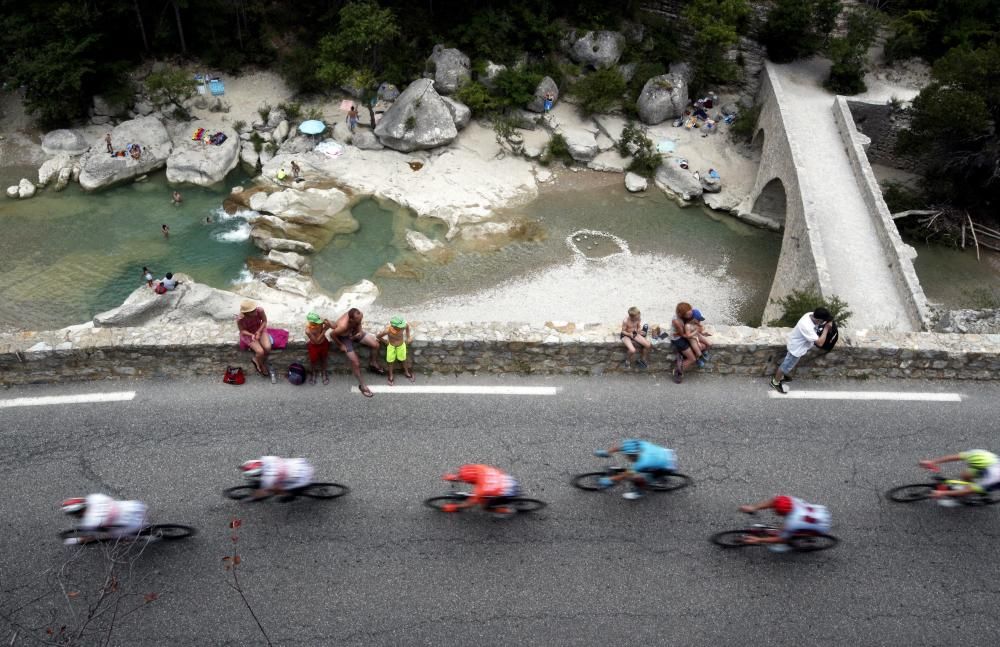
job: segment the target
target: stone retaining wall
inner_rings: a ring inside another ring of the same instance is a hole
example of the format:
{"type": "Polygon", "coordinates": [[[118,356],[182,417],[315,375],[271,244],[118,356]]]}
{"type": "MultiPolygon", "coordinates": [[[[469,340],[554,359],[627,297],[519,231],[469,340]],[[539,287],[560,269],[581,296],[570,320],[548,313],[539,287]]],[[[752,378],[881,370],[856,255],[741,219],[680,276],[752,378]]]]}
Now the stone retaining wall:
{"type": "MultiPolygon", "coordinates": [[[[253,379],[249,354],[238,351],[234,324],[201,323],[165,330],[141,328],[109,328],[20,333],[0,335],[0,384],[10,385],[140,377],[184,377],[202,375],[221,378],[225,365],[241,365],[253,379]]],[[[554,323],[539,326],[512,324],[412,323],[416,337],[411,351],[416,372],[445,374],[476,373],[563,374],[596,375],[621,372],[624,354],[615,325],[554,323]]],[[[1000,376],[1000,336],[920,333],[860,333],[856,336],[844,329],[837,349],[828,355],[810,355],[800,364],[799,374],[842,377],[945,378],[991,380],[1000,376]]],[[[714,329],[715,355],[704,373],[763,376],[784,356],[786,329],[719,326],[714,329]]],[[[283,326],[293,331],[289,348],[274,353],[273,362],[280,374],[291,361],[306,361],[305,343],[301,327],[283,326]]],[[[670,372],[673,356],[668,342],[655,342],[649,372],[670,372]]],[[[340,373],[348,371],[344,359],[333,352],[331,368],[340,373]]]]}

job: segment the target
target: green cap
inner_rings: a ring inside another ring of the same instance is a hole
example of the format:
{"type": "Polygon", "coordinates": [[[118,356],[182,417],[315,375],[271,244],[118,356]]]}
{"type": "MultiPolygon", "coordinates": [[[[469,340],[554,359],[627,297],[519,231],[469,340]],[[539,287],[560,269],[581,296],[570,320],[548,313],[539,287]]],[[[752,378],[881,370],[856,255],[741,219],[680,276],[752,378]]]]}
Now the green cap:
{"type": "Polygon", "coordinates": [[[322,319],[317,313],[313,312],[309,312],[306,317],[307,321],[312,322],[310,323],[318,324],[322,323],[322,319]]]}
{"type": "Polygon", "coordinates": [[[390,322],[391,326],[398,329],[405,328],[407,324],[405,320],[399,316],[391,318],[390,322]]]}

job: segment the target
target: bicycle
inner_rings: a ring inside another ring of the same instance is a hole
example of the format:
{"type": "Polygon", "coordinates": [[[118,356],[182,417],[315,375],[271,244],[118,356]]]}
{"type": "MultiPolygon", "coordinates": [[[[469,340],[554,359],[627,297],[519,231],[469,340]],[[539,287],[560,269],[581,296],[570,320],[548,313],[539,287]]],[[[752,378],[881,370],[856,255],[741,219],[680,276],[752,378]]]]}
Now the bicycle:
{"type": "Polygon", "coordinates": [[[70,539],[77,540],[72,543],[89,543],[122,540],[134,540],[143,539],[151,542],[160,541],[170,541],[182,539],[192,536],[196,533],[196,528],[179,524],[153,524],[144,527],[134,535],[118,537],[113,537],[110,533],[106,532],[78,529],[63,530],[59,532],[59,537],[64,540],[70,539]],[[81,542],[84,538],[87,542],[81,542]],[[103,534],[107,536],[98,536],[103,534]]]}
{"type": "MultiPolygon", "coordinates": [[[[752,537],[774,537],[782,532],[781,528],[768,524],[755,524],[748,528],[724,531],[715,534],[710,537],[711,542],[723,548],[739,548],[751,546],[767,546],[776,544],[764,544],[748,543],[745,538],[752,537]]],[[[792,550],[798,552],[813,552],[832,548],[839,543],[838,538],[829,534],[812,531],[796,532],[786,540],[785,544],[792,550]]]]}
{"type": "MultiPolygon", "coordinates": [[[[288,502],[300,497],[321,500],[329,500],[341,497],[350,491],[350,487],[336,483],[315,482],[303,487],[289,490],[279,497],[279,501],[288,502]]],[[[260,488],[259,482],[232,487],[223,491],[223,495],[228,498],[239,501],[249,500],[254,502],[263,501],[274,495],[270,493],[258,499],[253,498],[254,493],[260,488]]]]}
{"type": "MultiPolygon", "coordinates": [[[[485,507],[487,509],[505,507],[510,508],[515,513],[526,513],[538,511],[547,506],[545,502],[536,499],[518,496],[511,497],[497,497],[489,501],[485,507]]],[[[455,483],[452,481],[451,492],[444,495],[432,497],[424,500],[424,505],[439,511],[443,511],[444,505],[462,503],[474,495],[470,492],[456,489],[455,483]]]]}
{"type": "MultiPolygon", "coordinates": [[[[893,502],[902,503],[911,503],[933,498],[932,493],[939,490],[952,490],[964,488],[974,484],[967,481],[956,479],[949,479],[942,475],[938,469],[932,469],[931,483],[922,483],[906,485],[895,487],[886,492],[887,498],[893,502]]],[[[945,497],[937,499],[938,504],[947,507],[962,505],[975,507],[984,506],[1000,503],[1000,497],[989,493],[974,493],[959,497],[945,497]]]]}
{"type": "MultiPolygon", "coordinates": [[[[665,471],[657,475],[643,474],[647,481],[642,488],[654,492],[667,492],[679,490],[692,484],[693,480],[688,476],[679,472],[665,471]]],[[[572,485],[582,490],[589,491],[611,490],[615,486],[605,487],[600,485],[599,480],[603,478],[609,478],[626,472],[629,468],[618,465],[610,464],[602,471],[589,472],[575,475],[571,480],[572,485]]],[[[631,483],[627,479],[623,479],[618,483],[631,483]]]]}

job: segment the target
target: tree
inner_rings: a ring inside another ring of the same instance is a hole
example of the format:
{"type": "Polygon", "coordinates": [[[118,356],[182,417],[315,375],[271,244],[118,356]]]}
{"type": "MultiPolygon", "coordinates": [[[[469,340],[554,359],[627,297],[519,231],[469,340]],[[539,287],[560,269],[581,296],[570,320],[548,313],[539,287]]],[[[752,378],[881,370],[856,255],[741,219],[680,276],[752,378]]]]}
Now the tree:
{"type": "Polygon", "coordinates": [[[183,69],[166,69],[159,72],[153,72],[145,80],[146,89],[150,96],[159,104],[169,104],[173,105],[178,116],[185,120],[190,118],[189,112],[183,103],[195,94],[196,84],[191,75],[183,69]]]}
{"type": "Polygon", "coordinates": [[[401,35],[392,9],[383,9],[373,0],[362,0],[346,4],[339,12],[339,24],[336,32],[323,37],[319,44],[319,77],[335,85],[350,76],[352,70],[368,70],[376,77],[382,68],[382,49],[401,35]]]}
{"type": "Polygon", "coordinates": [[[868,50],[873,43],[878,30],[880,19],[877,13],[866,7],[855,7],[848,13],[846,32],[843,36],[831,39],[828,49],[828,54],[832,62],[830,73],[825,85],[828,89],[839,94],[852,95],[867,90],[863,75],[866,71],[868,50]]]}
{"type": "Polygon", "coordinates": [[[768,56],[776,62],[787,62],[812,55],[820,49],[834,26],[835,19],[840,10],[840,0],[778,0],[769,12],[761,33],[761,39],[767,48],[768,56]]]}
{"type": "Polygon", "coordinates": [[[693,49],[691,58],[694,62],[694,75],[691,85],[696,92],[703,90],[707,86],[714,83],[728,83],[738,79],[739,69],[725,58],[728,50],[739,42],[740,34],[746,30],[750,12],[748,0],[693,0],[684,10],[684,17],[693,33],[693,49]]]}

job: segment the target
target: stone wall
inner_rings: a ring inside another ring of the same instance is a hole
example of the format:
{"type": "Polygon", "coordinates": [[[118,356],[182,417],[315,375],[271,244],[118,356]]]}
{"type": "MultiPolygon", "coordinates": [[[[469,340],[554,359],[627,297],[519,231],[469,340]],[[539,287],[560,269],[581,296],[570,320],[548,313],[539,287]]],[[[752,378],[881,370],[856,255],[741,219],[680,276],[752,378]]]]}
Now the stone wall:
{"type": "Polygon", "coordinates": [[[858,185],[861,195],[873,218],[879,241],[887,251],[889,257],[896,260],[892,267],[893,276],[900,291],[907,299],[906,305],[913,329],[929,329],[931,322],[930,310],[912,262],[917,253],[912,247],[903,243],[884,199],[879,185],[864,150],[862,136],[858,133],[847,100],[839,95],[833,105],[834,116],[844,142],[858,185]]]}
{"type": "MultiPolygon", "coordinates": [[[[240,365],[254,379],[249,353],[237,351],[235,325],[202,323],[162,330],[147,328],[110,328],[0,334],[0,382],[3,386],[123,378],[210,376],[220,380],[226,365],[240,365]]],[[[621,372],[624,353],[615,325],[554,323],[539,326],[516,324],[442,323],[412,322],[416,338],[411,350],[417,373],[458,374],[492,373],[597,375],[621,372]]],[[[837,349],[832,354],[809,356],[801,363],[798,374],[843,377],[946,378],[992,380],[1000,377],[1000,336],[920,333],[853,333],[844,329],[837,349]]],[[[784,355],[786,329],[719,326],[713,329],[715,347],[712,360],[703,373],[757,377],[769,374],[784,355]]],[[[301,326],[284,326],[293,332],[288,349],[274,352],[273,363],[280,374],[292,360],[305,363],[306,353],[301,326]]],[[[666,374],[672,369],[673,354],[668,341],[655,342],[649,372],[666,374]]],[[[348,372],[344,359],[334,352],[330,366],[339,373],[348,372]]]]}
{"type": "Polygon", "coordinates": [[[873,163],[921,174],[925,166],[920,156],[899,154],[895,149],[898,136],[904,125],[898,121],[892,106],[885,103],[873,103],[849,99],[847,103],[857,130],[872,140],[866,151],[868,159],[873,163]]]}

